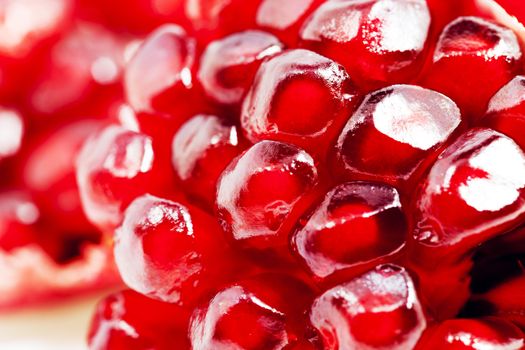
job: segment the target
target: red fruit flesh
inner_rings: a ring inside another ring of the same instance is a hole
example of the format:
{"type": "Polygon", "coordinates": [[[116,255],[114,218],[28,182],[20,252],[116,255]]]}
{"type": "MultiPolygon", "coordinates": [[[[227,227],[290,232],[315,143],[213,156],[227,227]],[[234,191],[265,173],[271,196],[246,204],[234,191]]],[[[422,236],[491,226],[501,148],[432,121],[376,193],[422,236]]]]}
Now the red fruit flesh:
{"type": "Polygon", "coordinates": [[[282,51],[283,46],[275,36],[261,31],[251,30],[228,36],[210,43],[204,52],[201,59],[198,77],[207,95],[220,103],[228,105],[238,105],[251,85],[258,68],[263,60],[282,51]]]}
{"type": "Polygon", "coordinates": [[[409,82],[417,75],[422,62],[421,57],[424,50],[430,23],[430,14],[425,1],[421,0],[403,0],[399,1],[381,0],[372,0],[360,1],[345,0],[341,1],[328,1],[321,5],[310,17],[302,28],[300,34],[303,45],[332,59],[342,64],[359,86],[368,90],[394,83],[409,82]]]}
{"type": "Polygon", "coordinates": [[[292,246],[312,272],[317,277],[323,278],[337,271],[373,261],[391,254],[399,249],[404,243],[406,235],[406,227],[404,215],[402,211],[399,195],[395,189],[381,184],[361,182],[341,184],[328,193],[323,201],[305,221],[305,225],[292,235],[292,246]]]}
{"type": "Polygon", "coordinates": [[[354,95],[354,91],[349,77],[342,67],[334,62],[313,52],[300,49],[285,52],[270,59],[262,64],[256,76],[255,81],[244,102],[241,113],[241,122],[248,139],[255,142],[265,139],[271,139],[294,143],[311,149],[331,140],[331,135],[343,122],[354,95]]]}
{"type": "Polygon", "coordinates": [[[343,163],[346,177],[359,175],[392,183],[406,182],[423,162],[435,158],[436,152],[450,137],[459,126],[461,122],[460,112],[454,102],[445,96],[433,91],[410,85],[395,85],[369,94],[361,105],[351,117],[339,137],[336,147],[336,158],[334,168],[343,163]]]}
{"type": "Polygon", "coordinates": [[[226,276],[226,259],[219,263],[211,261],[226,254],[219,227],[213,219],[193,208],[188,208],[180,204],[148,195],[144,195],[132,202],[126,211],[122,226],[116,230],[115,245],[115,259],[121,275],[126,284],[138,292],[163,301],[183,305],[196,299],[209,287],[211,282],[215,284],[226,276]]]}
{"type": "Polygon", "coordinates": [[[25,129],[23,117],[17,111],[5,108],[0,108],[0,162],[4,159],[16,155],[20,149],[23,139],[25,129]]]}
{"type": "Polygon", "coordinates": [[[175,171],[184,184],[184,190],[191,196],[202,202],[208,208],[213,208],[215,203],[217,182],[221,174],[230,162],[243,151],[246,146],[246,142],[235,125],[225,119],[214,116],[199,115],[192,118],[181,127],[173,139],[172,148],[172,161],[175,171]]]}
{"type": "Polygon", "coordinates": [[[411,279],[404,269],[393,265],[383,265],[351,281],[328,290],[314,301],[310,315],[311,323],[318,329],[324,342],[325,349],[333,350],[342,349],[410,349],[414,347],[426,326],[426,322],[411,279]]]}
{"type": "Polygon", "coordinates": [[[521,65],[522,53],[516,35],[511,30],[477,17],[460,17],[449,24],[442,33],[434,53],[432,66],[424,79],[424,84],[430,88],[443,93],[453,99],[470,119],[473,124],[482,116],[486,109],[489,99],[504,85],[516,75],[521,65]]]}
{"type": "Polygon", "coordinates": [[[233,161],[220,178],[217,189],[217,205],[223,226],[231,235],[234,241],[248,248],[256,249],[277,248],[287,245],[287,236],[285,228],[289,225],[291,217],[295,217],[294,207],[312,188],[317,182],[317,171],[314,161],[309,154],[295,146],[274,141],[264,141],[254,145],[239,158],[233,161]]]}

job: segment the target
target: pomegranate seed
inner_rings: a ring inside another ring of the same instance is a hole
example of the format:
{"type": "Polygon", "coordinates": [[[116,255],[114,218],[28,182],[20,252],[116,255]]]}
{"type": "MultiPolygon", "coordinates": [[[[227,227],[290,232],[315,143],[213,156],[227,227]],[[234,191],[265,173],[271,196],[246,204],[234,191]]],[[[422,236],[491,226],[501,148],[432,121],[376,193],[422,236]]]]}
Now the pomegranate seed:
{"type": "Polygon", "coordinates": [[[503,133],[512,138],[525,150],[525,136],[522,131],[525,127],[525,76],[518,76],[513,79],[493,96],[489,103],[487,114],[483,120],[483,124],[503,133]]]}
{"type": "Polygon", "coordinates": [[[239,158],[232,162],[222,175],[219,181],[217,191],[217,204],[220,218],[225,229],[230,233],[234,240],[247,248],[260,249],[287,246],[287,226],[294,223],[292,218],[299,214],[293,212],[298,203],[310,191],[317,181],[317,169],[311,156],[301,149],[291,145],[274,141],[264,141],[254,145],[239,158]]]}
{"type": "Polygon", "coordinates": [[[246,143],[238,132],[238,128],[226,120],[215,116],[200,115],[191,119],[182,126],[173,139],[172,150],[172,160],[176,173],[183,182],[185,191],[193,197],[201,201],[209,208],[213,208],[215,203],[217,183],[219,177],[230,162],[244,150],[246,143]]]}
{"type": "Polygon", "coordinates": [[[341,1],[327,1],[318,8],[305,23],[300,34],[303,45],[342,64],[358,85],[368,90],[387,85],[391,83],[408,82],[418,73],[422,62],[421,58],[425,47],[430,23],[430,15],[426,2],[422,0],[403,0],[399,1],[381,0],[371,0],[361,1],[343,0],[341,1]]]}
{"type": "Polygon", "coordinates": [[[347,117],[346,113],[351,101],[355,98],[350,78],[342,67],[336,63],[315,53],[305,50],[299,49],[285,52],[272,58],[262,64],[256,76],[255,81],[244,102],[241,114],[241,123],[249,139],[254,142],[266,139],[272,139],[295,143],[301,146],[312,148],[319,148],[318,142],[329,142],[331,133],[341,125],[347,117]]]}
{"type": "Polygon", "coordinates": [[[361,105],[348,121],[336,144],[336,157],[334,168],[343,163],[345,176],[354,177],[358,174],[365,177],[377,179],[394,184],[407,181],[424,161],[430,161],[437,156],[436,152],[451,136],[460,124],[461,118],[459,110],[453,101],[445,96],[433,91],[410,85],[395,85],[369,94],[361,105]]]}
{"type": "Polygon", "coordinates": [[[151,138],[143,134],[127,130],[121,127],[112,125],[105,128],[87,141],[80,152],[77,161],[76,176],[83,207],[87,217],[95,225],[104,231],[110,231],[121,222],[124,210],[131,201],[138,196],[145,193],[169,193],[171,178],[169,170],[161,167],[156,160],[156,152],[153,146],[151,138]]]}
{"type": "Polygon", "coordinates": [[[381,265],[375,269],[347,283],[335,287],[325,292],[314,301],[310,315],[311,322],[319,331],[323,340],[325,348],[329,350],[346,349],[412,349],[416,344],[426,326],[426,322],[410,276],[403,268],[392,265],[381,265]]]}
{"type": "Polygon", "coordinates": [[[188,103],[188,99],[193,98],[191,91],[194,81],[192,68],[195,60],[195,41],[179,26],[170,24],[162,26],[149,35],[135,53],[126,66],[124,77],[124,85],[128,103],[138,112],[157,113],[165,113],[178,118],[184,118],[193,114],[194,103],[188,103]]]}
{"type": "Polygon", "coordinates": [[[525,156],[519,147],[508,137],[489,129],[473,129],[463,135],[442,153],[422,185],[415,202],[415,225],[412,252],[414,267],[420,274],[421,288],[438,319],[456,314],[468,297],[469,271],[472,262],[467,257],[481,243],[512,228],[523,219],[525,212],[525,156]],[[438,284],[440,288],[449,287],[445,289],[436,290],[438,284]]]}
{"type": "Polygon", "coordinates": [[[236,348],[241,349],[282,349],[293,343],[303,330],[304,324],[296,324],[297,320],[303,318],[302,311],[311,301],[311,296],[307,286],[287,276],[262,275],[255,278],[235,284],[222,290],[214,296],[204,308],[196,310],[191,318],[190,335],[193,350],[224,349],[236,348]]]}
{"type": "Polygon", "coordinates": [[[132,291],[127,290],[110,295],[99,303],[92,321],[88,337],[89,350],[103,350],[107,349],[118,350],[137,350],[152,349],[165,350],[172,349],[189,350],[190,348],[185,329],[187,325],[189,314],[185,309],[174,305],[152,300],[132,291]]]}
{"type": "Polygon", "coordinates": [[[473,123],[485,112],[489,99],[517,73],[522,55],[516,36],[511,30],[477,17],[460,17],[449,24],[442,33],[434,53],[432,65],[424,80],[425,85],[443,93],[452,98],[469,117],[473,123]],[[486,76],[491,76],[487,81],[486,76]]]}
{"type": "Polygon", "coordinates": [[[448,320],[429,330],[428,334],[416,349],[425,350],[473,350],[482,348],[498,350],[508,349],[509,350],[517,350],[522,349],[525,345],[523,333],[513,324],[504,320],[496,318],[488,318],[479,320],[463,319],[448,320]]]}
{"type": "Polygon", "coordinates": [[[226,258],[220,262],[213,260],[226,254],[220,229],[214,219],[194,208],[190,208],[174,202],[144,194],[132,202],[126,211],[122,225],[116,232],[115,245],[115,259],[121,275],[127,285],[138,292],[163,301],[182,305],[186,305],[199,297],[211,283],[226,277],[225,272],[226,258]]]}
{"type": "Polygon", "coordinates": [[[402,211],[398,192],[394,188],[381,184],[362,182],[341,184],[328,193],[322,202],[305,221],[304,225],[292,237],[293,247],[316,277],[323,278],[339,270],[370,262],[399,250],[404,243],[407,230],[404,215],[402,211]]]}
{"type": "Polygon", "coordinates": [[[258,30],[251,30],[234,34],[210,43],[204,52],[201,59],[198,77],[206,93],[217,102],[228,105],[240,103],[246,92],[251,85],[258,68],[263,60],[282,51],[282,44],[272,35],[258,30]]]}

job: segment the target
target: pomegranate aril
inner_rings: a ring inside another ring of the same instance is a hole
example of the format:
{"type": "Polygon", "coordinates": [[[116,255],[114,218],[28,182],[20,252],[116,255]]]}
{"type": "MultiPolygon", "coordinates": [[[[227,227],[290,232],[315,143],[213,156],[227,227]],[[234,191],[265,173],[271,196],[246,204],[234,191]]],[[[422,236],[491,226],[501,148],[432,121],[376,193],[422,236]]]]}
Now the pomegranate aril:
{"type": "Polygon", "coordinates": [[[217,183],[218,179],[228,164],[246,148],[247,143],[239,132],[238,128],[227,120],[216,116],[206,115],[199,115],[191,119],[182,126],[174,137],[172,145],[172,161],[176,173],[183,183],[185,192],[204,204],[208,208],[213,208],[215,203],[217,183]]]}
{"type": "Polygon", "coordinates": [[[309,15],[326,0],[290,0],[283,2],[280,0],[262,0],[257,10],[256,17],[256,21],[257,25],[273,33],[277,36],[285,43],[291,46],[295,46],[299,38],[298,34],[302,24],[309,15]]]}
{"type": "Polygon", "coordinates": [[[231,349],[256,350],[262,349],[269,350],[288,349],[297,339],[302,337],[306,327],[306,318],[303,312],[313,297],[308,287],[302,283],[288,276],[280,275],[260,275],[249,280],[239,282],[220,291],[202,308],[196,310],[193,314],[189,331],[193,350],[208,350],[212,349],[223,350],[231,349]]]}
{"type": "Polygon", "coordinates": [[[186,118],[194,113],[200,102],[193,92],[194,78],[193,67],[196,53],[195,40],[186,33],[183,28],[176,25],[168,24],[159,28],[149,35],[137,50],[126,66],[124,76],[124,86],[128,102],[136,112],[155,113],[161,113],[171,115],[174,119],[186,118]]]}
{"type": "Polygon", "coordinates": [[[504,135],[490,129],[477,128],[466,132],[444,151],[430,170],[427,179],[423,182],[416,201],[416,229],[414,233],[414,240],[423,247],[448,249],[452,246],[467,251],[482,242],[517,225],[525,215],[525,154],[515,142],[504,135]]]}
{"type": "Polygon", "coordinates": [[[449,320],[435,326],[427,330],[420,343],[416,348],[418,350],[472,350],[480,349],[503,350],[520,350],[525,346],[524,335],[516,326],[509,322],[498,318],[485,318],[483,319],[459,319],[449,320]]]}
{"type": "Polygon", "coordinates": [[[150,299],[132,291],[127,290],[110,295],[99,303],[92,320],[88,336],[88,345],[90,350],[141,350],[150,349],[163,350],[176,349],[185,350],[190,348],[186,332],[189,316],[189,312],[184,308],[150,299]]]}
{"type": "Polygon", "coordinates": [[[227,251],[220,228],[213,218],[195,208],[184,206],[178,203],[144,194],[132,202],[126,211],[122,225],[116,230],[115,245],[115,259],[124,282],[131,288],[145,295],[167,302],[185,305],[195,301],[211,286],[219,283],[228,277],[228,266],[227,251]]]}
{"type": "Polygon", "coordinates": [[[387,185],[377,183],[359,182],[341,184],[328,193],[320,205],[304,220],[305,224],[292,236],[292,246],[315,277],[324,278],[338,271],[369,263],[398,251],[404,244],[407,232],[405,219],[397,190],[387,185]]]}
{"type": "Polygon", "coordinates": [[[198,74],[198,78],[204,89],[206,94],[221,104],[232,105],[238,105],[251,85],[258,68],[263,60],[282,51],[283,46],[277,38],[270,34],[256,30],[250,30],[231,35],[212,42],[207,47],[202,55],[198,74]]]}
{"type": "Polygon", "coordinates": [[[505,134],[513,139],[525,150],[525,133],[522,131],[525,130],[525,76],[517,76],[495,94],[489,102],[487,114],[481,122],[485,125],[505,134]]]}
{"type": "Polygon", "coordinates": [[[295,218],[301,214],[293,210],[301,199],[306,197],[318,180],[318,175],[315,163],[311,156],[303,150],[295,146],[275,141],[263,141],[256,144],[249,149],[240,157],[232,162],[224,172],[219,181],[217,189],[217,205],[220,219],[226,231],[230,234],[234,241],[247,248],[256,249],[274,248],[278,249],[287,247],[288,233],[295,218]]]}
{"type": "Polygon", "coordinates": [[[412,349],[416,344],[426,326],[426,321],[411,278],[403,268],[393,265],[381,265],[375,269],[349,282],[335,287],[325,292],[314,301],[310,314],[311,322],[320,333],[326,350],[359,349],[412,349]]]}
{"type": "Polygon", "coordinates": [[[124,211],[129,203],[138,196],[145,193],[158,194],[168,194],[173,192],[173,176],[169,164],[160,163],[151,137],[141,133],[130,131],[118,126],[110,125],[87,140],[77,158],[76,175],[82,204],[86,215],[92,223],[104,231],[110,231],[120,224],[124,211]]]}
{"type": "Polygon", "coordinates": [[[333,61],[308,50],[297,49],[284,52],[270,59],[262,64],[258,71],[253,84],[244,101],[241,113],[241,122],[248,139],[254,142],[266,139],[271,139],[289,142],[305,147],[310,151],[322,149],[322,144],[330,142],[334,132],[346,119],[353,101],[356,97],[350,77],[340,65],[333,61]]]}
{"type": "Polygon", "coordinates": [[[300,33],[303,45],[342,64],[359,86],[368,90],[394,83],[409,82],[416,76],[420,69],[421,64],[430,24],[430,14],[425,0],[368,0],[364,1],[342,0],[340,1],[327,1],[318,8],[306,22],[300,33]]]}
{"type": "Polygon", "coordinates": [[[519,146],[506,136],[490,129],[473,129],[464,134],[444,151],[433,166],[415,198],[413,240],[410,246],[410,255],[414,269],[418,271],[422,291],[436,317],[441,318],[455,315],[469,296],[469,270],[472,264],[469,256],[479,244],[511,229],[519,224],[525,215],[525,156],[519,146]]]}
{"type": "Polygon", "coordinates": [[[484,113],[490,98],[517,73],[520,67],[522,55],[516,35],[509,29],[483,19],[475,17],[459,17],[446,27],[442,33],[434,53],[432,64],[424,76],[423,81],[425,86],[443,93],[453,99],[468,116],[470,122],[475,124],[484,113]]]}
{"type": "Polygon", "coordinates": [[[395,85],[369,94],[361,105],[348,121],[336,144],[334,168],[343,167],[344,176],[348,178],[358,176],[386,181],[393,184],[406,182],[425,161],[429,162],[437,156],[436,152],[458,128],[461,122],[460,112],[455,103],[442,94],[416,86],[406,85],[395,85]]]}
{"type": "Polygon", "coordinates": [[[24,186],[31,192],[39,206],[46,221],[52,222],[54,226],[62,229],[66,234],[77,235],[97,235],[93,227],[88,222],[82,208],[75,176],[75,161],[84,141],[94,132],[101,128],[101,122],[86,119],[63,125],[43,134],[38,137],[33,136],[33,143],[29,148],[28,154],[24,160],[20,172],[22,176],[24,186]]]}

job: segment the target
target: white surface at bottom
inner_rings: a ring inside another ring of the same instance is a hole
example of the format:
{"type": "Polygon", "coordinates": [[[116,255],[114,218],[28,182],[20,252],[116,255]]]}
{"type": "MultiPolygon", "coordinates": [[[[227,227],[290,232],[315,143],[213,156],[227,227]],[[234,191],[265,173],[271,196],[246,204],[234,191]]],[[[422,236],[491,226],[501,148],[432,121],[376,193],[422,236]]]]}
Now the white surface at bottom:
{"type": "Polygon", "coordinates": [[[71,300],[61,303],[54,303],[49,305],[7,313],[0,313],[0,350],[86,350],[86,335],[93,311],[96,304],[107,292],[80,299],[71,300]]]}

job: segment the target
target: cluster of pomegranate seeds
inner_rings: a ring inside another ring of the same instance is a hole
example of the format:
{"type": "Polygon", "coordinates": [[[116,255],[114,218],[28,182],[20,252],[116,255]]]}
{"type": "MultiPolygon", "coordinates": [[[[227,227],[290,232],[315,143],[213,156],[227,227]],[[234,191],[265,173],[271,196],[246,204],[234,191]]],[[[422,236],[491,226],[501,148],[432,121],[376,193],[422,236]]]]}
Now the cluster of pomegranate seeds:
{"type": "Polygon", "coordinates": [[[127,288],[100,301],[87,339],[92,350],[186,350],[525,349],[525,133],[525,5],[509,0],[466,0],[455,3],[437,0],[8,0],[0,1],[0,275],[0,307],[114,282],[112,259],[127,288]]]}

